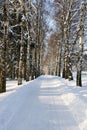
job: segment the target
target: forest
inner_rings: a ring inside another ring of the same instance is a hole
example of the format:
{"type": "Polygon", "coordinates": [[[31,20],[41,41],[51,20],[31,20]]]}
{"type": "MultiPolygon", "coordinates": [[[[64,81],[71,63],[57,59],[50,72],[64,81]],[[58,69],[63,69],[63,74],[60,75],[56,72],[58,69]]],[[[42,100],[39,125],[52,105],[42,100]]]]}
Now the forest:
{"type": "Polygon", "coordinates": [[[87,0],[0,0],[0,93],[5,92],[6,92],[6,81],[9,80],[15,80],[15,78],[18,82],[18,85],[21,85],[23,79],[26,81],[32,80],[43,74],[53,75],[61,77],[70,80],[68,81],[73,80],[73,72],[76,72],[76,86],[78,86],[82,87],[82,73],[83,71],[87,71],[87,0]]]}

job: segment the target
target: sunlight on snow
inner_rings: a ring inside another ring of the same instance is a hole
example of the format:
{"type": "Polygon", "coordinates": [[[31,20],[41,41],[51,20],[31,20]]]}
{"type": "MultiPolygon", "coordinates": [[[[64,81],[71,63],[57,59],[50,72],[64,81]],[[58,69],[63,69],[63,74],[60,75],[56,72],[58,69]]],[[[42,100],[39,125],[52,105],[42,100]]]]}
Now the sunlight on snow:
{"type": "Polygon", "coordinates": [[[68,94],[64,94],[61,96],[64,101],[65,104],[68,105],[74,101],[75,101],[76,97],[73,93],[66,93],[68,94]]]}

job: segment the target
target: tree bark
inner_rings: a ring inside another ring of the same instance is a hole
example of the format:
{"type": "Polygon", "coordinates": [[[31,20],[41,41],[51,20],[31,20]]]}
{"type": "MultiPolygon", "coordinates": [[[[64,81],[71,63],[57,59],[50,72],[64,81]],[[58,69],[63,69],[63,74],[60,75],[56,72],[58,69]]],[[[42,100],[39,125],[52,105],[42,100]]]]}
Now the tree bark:
{"type": "Polygon", "coordinates": [[[27,54],[26,67],[26,81],[29,81],[29,79],[30,73],[29,75],[30,71],[29,72],[30,68],[30,32],[27,24],[28,36],[27,49],[27,54]]]}
{"type": "Polygon", "coordinates": [[[78,56],[77,69],[77,74],[76,81],[76,85],[81,87],[82,85],[82,65],[83,51],[83,40],[84,26],[83,26],[85,14],[86,5],[85,0],[83,0],[82,3],[81,11],[80,20],[80,26],[79,24],[80,28],[79,41],[78,46],[79,50],[78,48],[78,56]]]}
{"type": "Polygon", "coordinates": [[[7,16],[8,18],[7,13],[7,0],[5,0],[4,2],[4,6],[3,15],[4,13],[3,19],[3,23],[4,33],[3,37],[2,50],[1,58],[0,71],[0,93],[5,92],[6,92],[6,49],[8,38],[8,23],[7,16]]]}
{"type": "Polygon", "coordinates": [[[21,22],[21,36],[20,49],[20,57],[19,61],[18,74],[18,85],[21,85],[22,83],[22,74],[23,62],[23,22],[21,22]]]}

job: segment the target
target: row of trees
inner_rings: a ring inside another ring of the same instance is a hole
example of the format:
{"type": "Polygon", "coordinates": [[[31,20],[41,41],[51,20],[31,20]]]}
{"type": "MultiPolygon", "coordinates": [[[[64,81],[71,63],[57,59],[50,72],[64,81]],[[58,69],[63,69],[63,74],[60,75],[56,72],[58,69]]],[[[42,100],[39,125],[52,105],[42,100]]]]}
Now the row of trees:
{"type": "Polygon", "coordinates": [[[87,1],[85,0],[80,1],[78,0],[56,0],[54,1],[55,11],[55,16],[54,18],[57,24],[57,28],[58,28],[57,32],[53,34],[52,35],[49,41],[49,47],[47,56],[48,60],[45,60],[45,61],[48,66],[48,70],[49,74],[54,74],[60,76],[61,76],[66,79],[72,80],[73,78],[73,72],[72,74],[73,68],[77,72],[76,81],[76,85],[78,86],[82,86],[82,67],[83,63],[84,55],[86,56],[85,52],[85,48],[87,41],[87,1]],[[51,63],[53,64],[50,64],[51,63]]]}
{"type": "Polygon", "coordinates": [[[44,1],[42,0],[41,1],[37,0],[34,1],[30,0],[4,0],[0,1],[1,6],[0,7],[0,92],[5,92],[6,90],[6,78],[14,79],[17,78],[18,80],[18,85],[22,84],[22,78],[23,78],[27,81],[29,81],[30,78],[33,79],[41,74],[42,72],[41,63],[42,65],[42,57],[43,57],[42,53],[44,50],[43,37],[44,39],[44,30],[43,26],[44,22],[43,17],[43,11],[44,1]]]}
{"type": "Polygon", "coordinates": [[[66,79],[72,80],[73,78],[72,70],[75,65],[75,67],[77,72],[76,83],[78,86],[82,86],[82,81],[81,77],[82,73],[82,66],[83,62],[84,46],[85,45],[87,41],[84,40],[86,36],[85,36],[87,29],[87,1],[85,0],[80,1],[78,0],[54,0],[53,5],[50,6],[56,9],[54,10],[53,14],[55,12],[54,20],[56,21],[56,32],[51,35],[47,49],[45,55],[44,54],[45,50],[45,46],[44,41],[46,32],[48,31],[45,19],[48,17],[43,17],[49,15],[49,12],[45,11],[45,5],[46,0],[0,0],[0,92],[5,92],[6,90],[6,78],[14,79],[17,78],[18,80],[18,85],[22,84],[22,78],[24,78],[28,82],[30,78],[33,79],[39,76],[43,71],[43,66],[47,66],[45,68],[48,70],[48,74],[54,74],[58,76],[61,76],[66,79]]]}

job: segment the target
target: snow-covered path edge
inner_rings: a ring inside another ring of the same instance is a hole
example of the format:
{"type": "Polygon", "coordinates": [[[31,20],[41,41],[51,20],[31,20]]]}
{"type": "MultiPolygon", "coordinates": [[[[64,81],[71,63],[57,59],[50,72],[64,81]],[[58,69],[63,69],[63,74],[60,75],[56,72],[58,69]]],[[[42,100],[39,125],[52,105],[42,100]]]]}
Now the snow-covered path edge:
{"type": "Polygon", "coordinates": [[[21,101],[24,96],[24,94],[27,90],[27,84],[28,86],[34,81],[30,81],[26,83],[22,83],[24,84],[19,86],[17,85],[12,87],[12,89],[7,89],[7,92],[5,93],[0,94],[0,130],[7,130],[7,126],[10,122],[16,113],[19,108],[21,109],[22,103],[20,100],[21,98],[21,101]]]}
{"type": "Polygon", "coordinates": [[[86,130],[87,128],[87,86],[86,88],[84,87],[80,87],[72,85],[73,84],[75,83],[72,81],[71,80],[71,85],[69,81],[63,80],[61,81],[64,82],[65,86],[65,89],[66,93],[65,93],[61,96],[64,101],[64,102],[69,108],[71,112],[75,118],[78,124],[79,128],[79,130],[86,130]]]}

